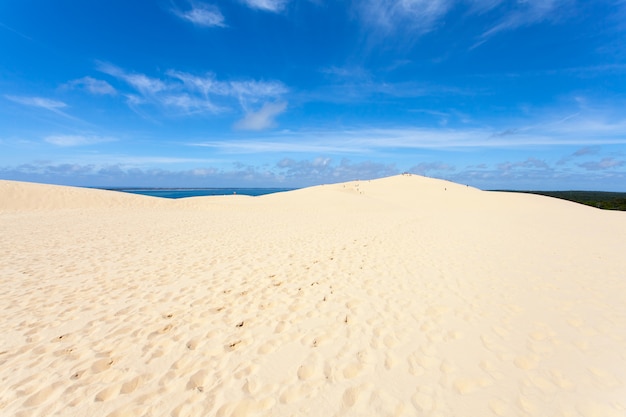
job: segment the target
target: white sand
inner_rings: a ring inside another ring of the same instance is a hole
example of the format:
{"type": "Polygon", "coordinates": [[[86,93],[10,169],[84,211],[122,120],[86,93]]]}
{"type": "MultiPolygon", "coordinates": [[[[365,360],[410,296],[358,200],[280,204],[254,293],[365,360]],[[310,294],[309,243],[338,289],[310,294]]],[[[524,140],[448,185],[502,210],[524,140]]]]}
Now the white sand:
{"type": "Polygon", "coordinates": [[[626,213],[603,211],[555,199],[529,195],[488,192],[417,176],[399,176],[379,180],[337,184],[254,198],[242,196],[166,200],[112,192],[0,181],[0,416],[543,416],[626,417],[626,213]]]}

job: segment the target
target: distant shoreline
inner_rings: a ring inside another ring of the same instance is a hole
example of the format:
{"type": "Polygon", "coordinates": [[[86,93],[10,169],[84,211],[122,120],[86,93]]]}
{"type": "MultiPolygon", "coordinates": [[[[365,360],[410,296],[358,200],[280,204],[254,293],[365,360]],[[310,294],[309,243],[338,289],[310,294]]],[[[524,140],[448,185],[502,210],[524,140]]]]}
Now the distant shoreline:
{"type": "Polygon", "coordinates": [[[140,187],[92,187],[90,188],[122,192],[149,196],[174,199],[192,197],[213,196],[236,195],[258,196],[295,190],[295,188],[247,188],[243,187],[223,188],[194,188],[140,187]]]}

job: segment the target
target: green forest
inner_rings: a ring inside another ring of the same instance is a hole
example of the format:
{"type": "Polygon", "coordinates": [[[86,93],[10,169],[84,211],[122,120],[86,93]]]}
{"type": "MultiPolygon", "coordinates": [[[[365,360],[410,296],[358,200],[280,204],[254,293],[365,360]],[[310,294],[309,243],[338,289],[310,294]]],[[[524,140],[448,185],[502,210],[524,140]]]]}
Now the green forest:
{"type": "Polygon", "coordinates": [[[513,191],[518,192],[542,195],[562,199],[571,201],[583,204],[602,209],[626,211],[626,193],[614,192],[580,191],[513,191]]]}

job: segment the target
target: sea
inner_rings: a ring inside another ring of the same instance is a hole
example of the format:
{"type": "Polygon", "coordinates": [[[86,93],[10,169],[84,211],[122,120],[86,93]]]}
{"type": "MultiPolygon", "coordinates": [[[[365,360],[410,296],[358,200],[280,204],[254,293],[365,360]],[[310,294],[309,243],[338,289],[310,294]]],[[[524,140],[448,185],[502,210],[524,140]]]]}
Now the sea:
{"type": "Polygon", "coordinates": [[[251,196],[258,196],[275,193],[289,191],[293,190],[293,188],[106,188],[109,190],[137,194],[156,197],[175,199],[191,197],[206,196],[244,195],[251,196]]]}

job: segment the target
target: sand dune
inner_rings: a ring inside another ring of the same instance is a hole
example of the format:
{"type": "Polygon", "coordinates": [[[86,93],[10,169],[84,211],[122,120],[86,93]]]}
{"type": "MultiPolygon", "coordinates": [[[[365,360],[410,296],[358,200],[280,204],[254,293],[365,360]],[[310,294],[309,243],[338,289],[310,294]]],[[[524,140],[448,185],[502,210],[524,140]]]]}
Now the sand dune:
{"type": "Polygon", "coordinates": [[[0,181],[0,306],[0,416],[563,416],[626,416],[626,213],[604,211],[546,197],[481,191],[462,185],[415,176],[398,176],[377,180],[328,185],[259,197],[232,196],[168,200],[104,191],[0,181]]]}

